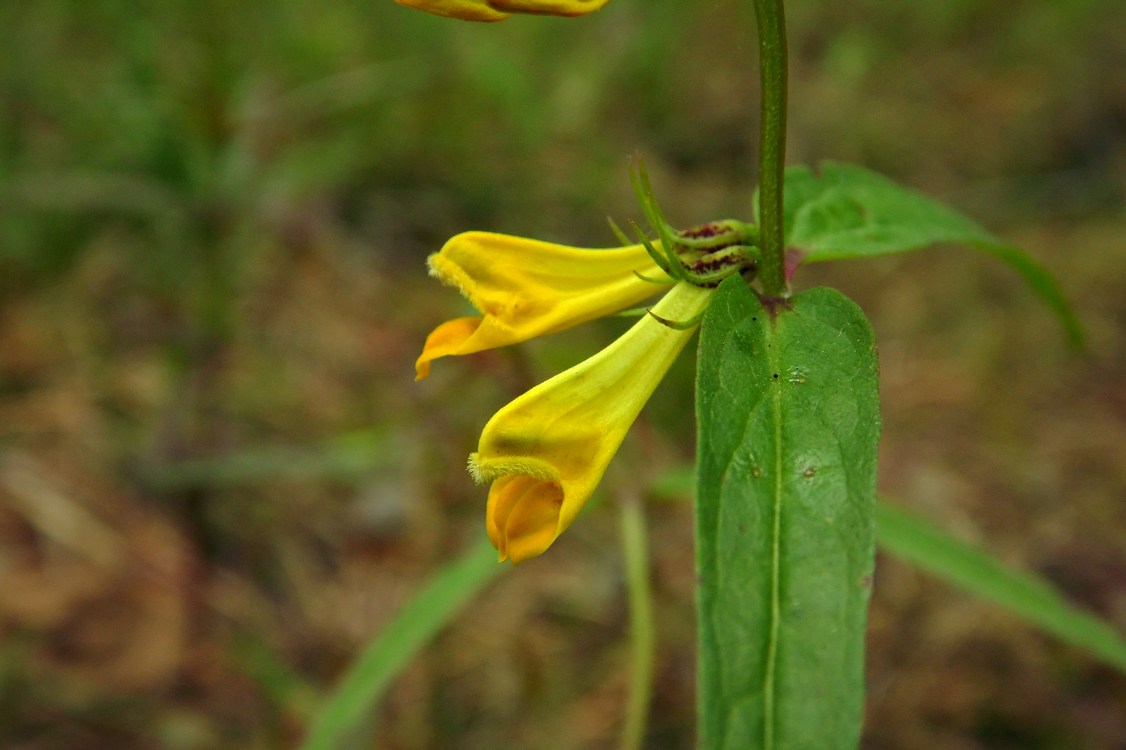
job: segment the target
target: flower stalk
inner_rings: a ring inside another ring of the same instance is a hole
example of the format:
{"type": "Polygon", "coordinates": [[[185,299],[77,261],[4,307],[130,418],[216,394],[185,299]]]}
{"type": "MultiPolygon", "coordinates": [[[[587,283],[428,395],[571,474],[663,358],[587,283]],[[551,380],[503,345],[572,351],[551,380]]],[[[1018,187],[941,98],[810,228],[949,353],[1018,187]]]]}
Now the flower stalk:
{"type": "Polygon", "coordinates": [[[759,210],[762,256],[757,270],[766,297],[782,297],[787,295],[788,285],[785,272],[785,247],[783,239],[783,177],[785,154],[787,93],[787,52],[783,0],[755,0],[756,20],[760,45],[761,113],[759,175],[759,210]]]}

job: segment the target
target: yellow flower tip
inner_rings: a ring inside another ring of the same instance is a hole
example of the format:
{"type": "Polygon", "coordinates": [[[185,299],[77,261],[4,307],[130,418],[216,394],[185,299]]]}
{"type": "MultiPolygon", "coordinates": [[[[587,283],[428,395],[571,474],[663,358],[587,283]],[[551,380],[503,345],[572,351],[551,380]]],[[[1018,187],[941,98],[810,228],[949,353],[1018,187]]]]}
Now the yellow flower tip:
{"type": "Polygon", "coordinates": [[[430,372],[430,363],[435,359],[452,355],[464,354],[481,350],[467,347],[467,343],[476,333],[482,322],[482,317],[464,317],[448,321],[437,327],[427,338],[422,352],[416,361],[416,381],[427,377],[430,372]]]}
{"type": "Polygon", "coordinates": [[[609,2],[609,0],[488,0],[488,4],[495,9],[511,13],[521,13],[566,16],[577,16],[586,14],[599,10],[609,2]]]}
{"type": "Polygon", "coordinates": [[[583,15],[600,9],[610,0],[395,0],[399,4],[418,9],[438,15],[465,20],[489,22],[504,20],[514,13],[566,16],[574,16],[583,15]]]}
{"type": "Polygon", "coordinates": [[[437,15],[464,20],[484,22],[494,22],[509,18],[510,14],[498,10],[484,0],[395,0],[398,4],[418,9],[437,15]]]}
{"type": "Polygon", "coordinates": [[[433,253],[427,257],[427,263],[428,273],[432,278],[436,278],[446,284],[446,278],[441,268],[441,253],[433,253]]]}

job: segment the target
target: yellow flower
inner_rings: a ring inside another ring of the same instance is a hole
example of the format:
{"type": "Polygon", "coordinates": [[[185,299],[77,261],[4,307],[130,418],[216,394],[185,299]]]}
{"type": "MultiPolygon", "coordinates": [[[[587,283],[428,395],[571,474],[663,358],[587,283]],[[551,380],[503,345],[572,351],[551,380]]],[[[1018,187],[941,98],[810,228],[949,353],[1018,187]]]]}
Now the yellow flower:
{"type": "MultiPolygon", "coordinates": [[[[484,427],[477,451],[469,457],[469,470],[478,483],[491,482],[486,513],[486,530],[501,559],[517,563],[542,554],[575,519],[593,493],[637,415],[696,328],[715,285],[734,272],[753,277],[758,256],[756,227],[733,220],[713,222],[678,233],[663,220],[642,167],[631,174],[646,217],[661,241],[652,243],[639,233],[643,244],[600,250],[586,250],[491,233],[473,232],[457,235],[429,260],[431,274],[460,290],[483,315],[447,321],[431,333],[415,366],[418,380],[428,375],[431,361],[442,356],[467,354],[548,334],[637,304],[664,286],[672,289],[624,335],[597,355],[533,388],[500,410],[484,427]]],[[[527,0],[527,6],[547,7],[527,0]]]]}
{"type": "Polygon", "coordinates": [[[431,361],[440,357],[473,353],[522,341],[561,330],[635,305],[663,288],[637,276],[671,282],[641,245],[599,250],[579,249],[533,240],[483,232],[470,232],[457,235],[427,261],[433,276],[459,289],[483,316],[458,318],[444,323],[431,333],[416,364],[416,379],[428,376],[431,361]]]}
{"type": "MultiPolygon", "coordinates": [[[[647,314],[613,344],[584,362],[540,384],[500,410],[484,428],[477,452],[470,457],[470,471],[478,482],[492,482],[487,505],[487,532],[501,558],[517,563],[543,553],[574,520],[589,499],[631,425],[670,365],[693,334],[695,326],[674,328],[647,314]]],[[[705,307],[712,290],[680,282],[651,311],[662,320],[681,322],[696,320],[705,307]]]]}
{"type": "Polygon", "coordinates": [[[601,9],[610,0],[395,0],[400,4],[419,9],[439,15],[473,21],[495,21],[504,20],[514,13],[568,16],[578,16],[601,9]]]}

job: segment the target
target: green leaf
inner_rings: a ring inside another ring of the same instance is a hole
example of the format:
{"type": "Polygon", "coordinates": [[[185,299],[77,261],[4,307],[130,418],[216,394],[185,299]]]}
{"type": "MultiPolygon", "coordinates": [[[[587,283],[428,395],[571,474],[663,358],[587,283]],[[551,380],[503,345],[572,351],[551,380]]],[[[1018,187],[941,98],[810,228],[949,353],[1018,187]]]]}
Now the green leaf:
{"type": "Polygon", "coordinates": [[[990,600],[1065,641],[1088,651],[1100,659],[1126,672],[1126,640],[1110,626],[1096,617],[1069,604],[1047,583],[1034,575],[1009,568],[984,552],[973,548],[905,511],[881,502],[877,511],[877,532],[880,545],[886,550],[915,564],[954,585],[990,600]]]}
{"type": "Polygon", "coordinates": [[[1074,346],[1082,347],[1083,333],[1077,318],[1051,273],[1018,248],[1000,241],[977,223],[948,207],[866,169],[827,161],[817,173],[805,166],[789,167],[785,175],[784,223],[787,246],[799,252],[803,263],[868,257],[910,251],[936,244],[962,244],[991,253],[1015,269],[1057,316],[1074,346]]]}
{"type": "Polygon", "coordinates": [[[698,435],[697,538],[700,748],[707,750],[856,747],[863,705],[864,637],[874,555],[874,503],[879,422],[876,356],[871,328],[855,304],[832,289],[813,289],[767,307],[738,276],[719,286],[703,322],[698,361],[698,435]]]}
{"type": "Polygon", "coordinates": [[[394,677],[457,613],[465,603],[506,567],[498,564],[496,550],[484,539],[437,574],[365,648],[316,716],[300,750],[327,750],[337,747],[374,709],[377,702],[394,677]]]}

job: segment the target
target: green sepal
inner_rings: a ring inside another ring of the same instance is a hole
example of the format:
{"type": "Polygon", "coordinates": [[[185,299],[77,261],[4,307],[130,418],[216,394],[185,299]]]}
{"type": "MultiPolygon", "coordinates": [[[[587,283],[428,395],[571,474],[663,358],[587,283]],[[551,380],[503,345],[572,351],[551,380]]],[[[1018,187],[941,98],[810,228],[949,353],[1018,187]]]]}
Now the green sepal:
{"type": "Polygon", "coordinates": [[[661,316],[655,313],[651,309],[647,311],[650,316],[663,325],[671,329],[679,331],[685,331],[695,328],[702,320],[704,313],[701,313],[685,321],[675,321],[661,316]]]}
{"type": "Polygon", "coordinates": [[[672,227],[666,221],[654,196],[644,160],[637,156],[632,162],[629,174],[634,191],[649,224],[658,235],[665,252],[669,257],[670,263],[676,264],[674,249],[676,245],[676,234],[672,227]]]}
{"type": "Polygon", "coordinates": [[[625,233],[619,226],[612,217],[607,216],[607,220],[612,231],[622,247],[630,246],[635,244],[625,233]]]}
{"type": "Polygon", "coordinates": [[[635,271],[632,273],[636,278],[644,282],[662,286],[667,286],[670,282],[666,279],[656,279],[648,277],[639,272],[635,271]]]}

